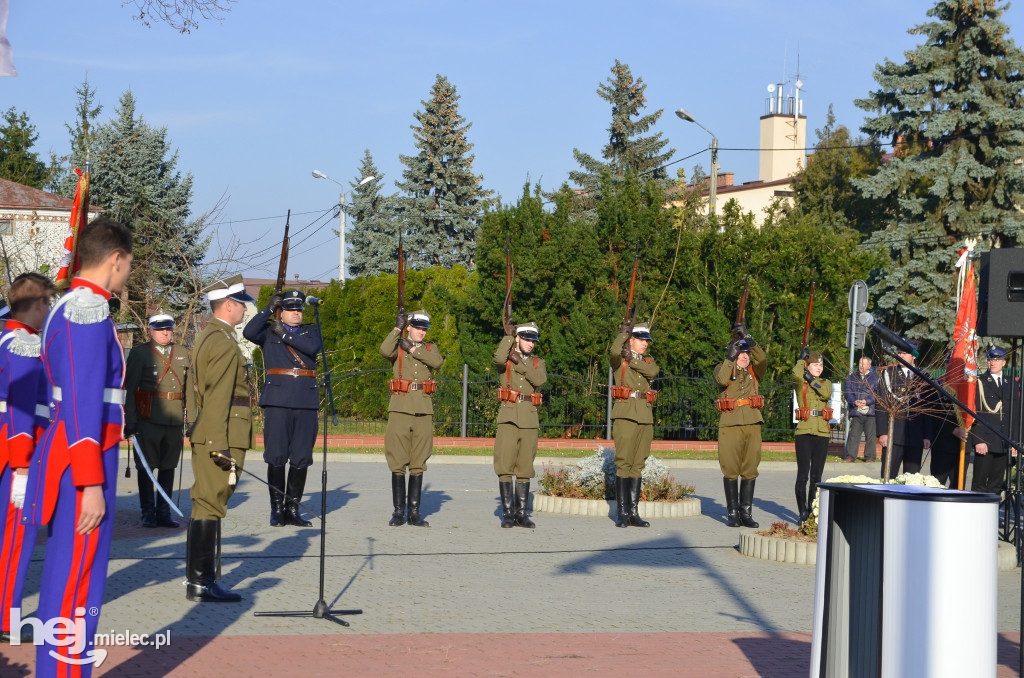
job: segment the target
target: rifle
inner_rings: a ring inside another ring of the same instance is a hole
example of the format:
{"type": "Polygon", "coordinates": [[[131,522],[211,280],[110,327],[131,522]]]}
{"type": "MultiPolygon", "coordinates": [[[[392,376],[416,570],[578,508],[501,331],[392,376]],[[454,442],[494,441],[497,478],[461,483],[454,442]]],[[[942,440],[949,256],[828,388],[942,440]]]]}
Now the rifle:
{"type": "Polygon", "coordinates": [[[397,273],[398,292],[397,303],[397,308],[399,313],[404,313],[405,309],[405,259],[402,241],[402,233],[399,234],[397,273]]]}
{"type": "MultiPolygon", "coordinates": [[[[744,285],[739,304],[734,325],[734,327],[744,322],[745,311],[745,307],[747,303],[749,290],[749,279],[750,275],[748,266],[744,285]]],[[[734,361],[731,376],[731,380],[735,380],[737,373],[737,367],[734,361]]]]}
{"type": "MultiPolygon", "coordinates": [[[[283,239],[278,273],[274,293],[279,294],[283,291],[286,279],[289,249],[290,208],[287,212],[285,231],[283,239]]],[[[280,307],[275,313],[275,319],[280,320],[281,314],[280,307]]]]}
{"type": "Polygon", "coordinates": [[[630,286],[627,301],[624,322],[626,324],[631,324],[635,314],[636,309],[634,301],[636,283],[638,276],[638,270],[640,246],[640,242],[638,239],[636,247],[630,286]]]}
{"type": "Polygon", "coordinates": [[[504,303],[502,313],[502,323],[504,327],[512,326],[512,310],[511,297],[512,283],[514,275],[514,269],[511,258],[510,241],[509,236],[506,234],[506,289],[504,303]]]}
{"type": "Polygon", "coordinates": [[[814,301],[816,281],[812,281],[810,293],[805,320],[801,348],[805,349],[809,347],[809,340],[811,324],[812,313],[814,301]]]}

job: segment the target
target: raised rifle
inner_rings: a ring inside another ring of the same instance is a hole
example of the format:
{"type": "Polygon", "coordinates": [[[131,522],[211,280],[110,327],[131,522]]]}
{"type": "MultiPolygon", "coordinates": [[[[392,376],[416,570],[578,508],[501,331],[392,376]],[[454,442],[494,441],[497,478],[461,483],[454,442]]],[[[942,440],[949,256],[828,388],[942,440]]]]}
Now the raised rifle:
{"type": "Polygon", "coordinates": [[[635,291],[638,274],[640,243],[638,239],[636,247],[631,279],[624,320],[624,324],[632,324],[636,309],[635,302],[635,291]]]}
{"type": "Polygon", "coordinates": [[[506,254],[506,282],[505,297],[502,312],[502,322],[504,328],[512,325],[512,310],[511,297],[512,283],[514,276],[514,268],[511,257],[510,239],[507,234],[505,246],[506,254]]]}
{"type": "Polygon", "coordinates": [[[806,313],[805,322],[802,338],[801,350],[805,349],[809,347],[809,340],[813,307],[815,294],[815,281],[812,281],[809,300],[806,313]]]}
{"type": "Polygon", "coordinates": [[[400,232],[399,237],[398,251],[397,272],[398,295],[397,298],[397,309],[399,313],[405,313],[405,259],[402,241],[402,236],[400,232]]]}
{"type": "MultiPolygon", "coordinates": [[[[747,303],[749,290],[749,280],[750,274],[748,269],[745,279],[744,287],[741,295],[734,325],[734,327],[744,322],[745,312],[745,307],[747,303]]],[[[734,361],[731,376],[731,380],[735,380],[737,373],[737,367],[734,361]]],[[[733,336],[734,340],[742,338],[733,336]]]]}
{"type": "MultiPolygon", "coordinates": [[[[283,290],[285,285],[289,252],[290,208],[287,213],[285,229],[280,257],[278,274],[275,286],[274,293],[279,295],[283,290]]],[[[282,309],[278,308],[275,312],[275,318],[280,320],[282,309]]]]}

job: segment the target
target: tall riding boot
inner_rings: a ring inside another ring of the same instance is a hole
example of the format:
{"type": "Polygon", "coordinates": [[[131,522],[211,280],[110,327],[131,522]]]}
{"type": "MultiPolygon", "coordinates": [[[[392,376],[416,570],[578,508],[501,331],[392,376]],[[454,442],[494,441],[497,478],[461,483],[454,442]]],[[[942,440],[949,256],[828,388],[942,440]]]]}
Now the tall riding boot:
{"type": "Polygon", "coordinates": [[[745,527],[754,528],[759,527],[759,524],[752,519],[751,514],[755,484],[755,479],[741,479],[739,491],[739,512],[740,524],[745,527]]]}
{"type": "Polygon", "coordinates": [[[535,523],[528,518],[528,505],[530,493],[530,480],[517,480],[515,483],[515,524],[518,526],[531,529],[536,527],[535,523]]]}
{"type": "Polygon", "coordinates": [[[615,482],[616,502],[618,514],[616,520],[616,526],[624,528],[629,526],[629,518],[630,510],[629,505],[630,499],[628,495],[627,484],[627,479],[616,475],[615,482]]]}
{"type": "Polygon", "coordinates": [[[406,501],[406,481],[404,473],[401,475],[391,474],[391,480],[394,510],[391,518],[388,524],[391,526],[401,526],[405,524],[406,501]]]}
{"type": "Polygon", "coordinates": [[[809,510],[807,506],[807,487],[801,482],[795,489],[796,500],[798,512],[798,523],[801,525],[809,518],[809,510]]]}
{"type": "Polygon", "coordinates": [[[422,474],[418,475],[410,475],[408,481],[408,497],[407,501],[408,509],[408,524],[412,526],[421,527],[429,527],[429,523],[420,517],[420,508],[423,478],[422,474]]]}
{"type": "Polygon", "coordinates": [[[502,513],[501,528],[512,528],[515,524],[515,495],[512,481],[499,481],[499,491],[502,507],[502,513]]]}
{"type": "Polygon", "coordinates": [[[649,527],[650,523],[639,516],[638,510],[638,506],[640,499],[642,484],[642,478],[628,478],[630,503],[629,508],[629,525],[636,527],[649,527]]]}
{"type": "MultiPolygon", "coordinates": [[[[171,518],[170,506],[163,497],[158,495],[153,498],[157,506],[156,511],[156,522],[158,527],[173,528],[178,528],[179,524],[171,518]]],[[[163,492],[170,498],[173,492],[174,476],[174,469],[162,469],[157,472],[157,479],[163,492]]]]}
{"type": "Polygon", "coordinates": [[[740,527],[739,508],[739,492],[737,479],[723,478],[727,511],[728,515],[726,524],[730,527],[740,527]]]}
{"type": "Polygon", "coordinates": [[[153,528],[157,527],[157,521],[154,503],[154,486],[152,481],[142,468],[136,468],[141,514],[141,526],[147,528],[153,528]]]}
{"type": "Polygon", "coordinates": [[[307,473],[307,468],[297,468],[291,465],[288,471],[286,501],[283,512],[284,524],[302,527],[311,527],[313,523],[302,518],[299,514],[299,502],[303,496],[307,473]]]}
{"type": "Polygon", "coordinates": [[[189,601],[198,602],[239,602],[242,596],[222,587],[216,580],[216,557],[215,553],[219,520],[215,519],[198,520],[193,518],[188,525],[187,546],[187,589],[186,596],[189,601]]]}
{"type": "Polygon", "coordinates": [[[267,480],[268,480],[270,504],[270,526],[282,526],[285,524],[283,514],[283,509],[286,486],[286,470],[284,465],[278,466],[268,464],[267,480]]]}

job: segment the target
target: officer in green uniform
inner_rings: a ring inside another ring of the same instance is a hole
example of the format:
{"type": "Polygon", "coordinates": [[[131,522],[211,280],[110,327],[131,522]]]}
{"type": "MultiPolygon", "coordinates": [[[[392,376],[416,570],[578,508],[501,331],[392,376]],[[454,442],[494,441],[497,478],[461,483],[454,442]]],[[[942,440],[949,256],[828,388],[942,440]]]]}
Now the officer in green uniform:
{"type": "Polygon", "coordinates": [[[816,486],[820,483],[831,434],[829,420],[833,412],[829,406],[833,388],[831,382],[820,377],[824,369],[822,353],[804,348],[792,371],[792,375],[797,398],[795,449],[797,461],[795,492],[800,524],[804,523],[809,517],[816,486]],[[811,483],[808,489],[808,477],[811,483]]]}
{"type": "Polygon", "coordinates": [[[649,527],[650,523],[640,517],[638,511],[642,481],[642,474],[653,440],[653,406],[658,392],[651,390],[651,381],[659,374],[659,367],[651,357],[644,355],[652,340],[648,323],[633,325],[623,324],[610,348],[610,360],[614,376],[612,416],[616,471],[616,491],[618,514],[617,527],[649,527]]]}
{"type": "Polygon", "coordinates": [[[751,516],[755,484],[761,455],[761,433],[763,397],[757,394],[758,381],[764,378],[767,367],[766,355],[749,334],[742,322],[733,327],[734,340],[729,344],[726,359],[716,367],[714,374],[717,386],[723,390],[715,405],[721,411],[718,439],[719,464],[723,474],[729,527],[759,527],[751,516]]]}
{"type": "Polygon", "coordinates": [[[406,502],[408,506],[408,524],[420,527],[430,527],[420,515],[423,474],[433,446],[433,407],[430,395],[438,388],[431,374],[443,365],[444,359],[436,345],[424,340],[431,318],[423,309],[408,315],[399,312],[394,329],[384,338],[379,350],[381,355],[393,363],[393,378],[389,383],[390,397],[388,422],[385,433],[385,456],[391,472],[394,511],[389,523],[392,527],[406,523],[406,502]],[[407,467],[409,475],[407,491],[405,475],[407,467]],[[404,333],[407,321],[409,326],[407,338],[404,333]]]}
{"type": "MultiPolygon", "coordinates": [[[[173,490],[174,472],[179,462],[183,446],[184,384],[188,353],[173,343],[174,318],[167,314],[155,314],[148,319],[150,341],[133,347],[127,357],[125,377],[126,402],[124,436],[128,438],[134,435],[149,467],[166,496],[170,497],[173,490]]],[[[170,507],[159,493],[155,493],[152,479],[142,467],[135,451],[142,527],[178,527],[178,523],[171,519],[170,507]]]]}
{"type": "Polygon", "coordinates": [[[234,329],[243,319],[247,304],[255,301],[246,291],[240,275],[214,283],[208,291],[213,318],[195,341],[191,353],[191,369],[186,390],[186,395],[192,452],[191,462],[195,480],[191,490],[192,510],[187,543],[187,599],[193,601],[216,602],[239,602],[242,597],[218,585],[217,548],[221,519],[226,516],[227,502],[234,492],[238,469],[243,466],[246,450],[252,448],[254,441],[246,360],[239,346],[234,329]]]}
{"type": "Polygon", "coordinates": [[[499,489],[502,505],[502,528],[521,527],[534,528],[535,524],[528,518],[528,504],[531,478],[535,477],[534,461],[536,456],[539,424],[537,409],[542,397],[538,390],[546,381],[546,369],[544,360],[531,354],[539,340],[539,329],[535,323],[530,322],[517,326],[509,325],[505,327],[506,334],[499,343],[494,354],[494,364],[499,373],[499,409],[494,447],[494,468],[499,480],[499,489]]]}

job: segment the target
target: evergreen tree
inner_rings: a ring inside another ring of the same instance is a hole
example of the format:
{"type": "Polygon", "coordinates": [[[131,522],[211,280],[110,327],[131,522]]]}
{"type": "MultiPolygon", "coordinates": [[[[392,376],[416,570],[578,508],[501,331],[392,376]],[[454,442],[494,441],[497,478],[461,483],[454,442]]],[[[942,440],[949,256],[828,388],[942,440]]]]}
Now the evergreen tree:
{"type": "Polygon", "coordinates": [[[128,285],[128,303],[136,319],[141,320],[160,309],[170,312],[183,309],[198,293],[200,282],[195,274],[209,246],[210,237],[203,237],[204,219],[189,220],[193,178],[190,172],[183,176],[177,169],[178,152],[171,149],[165,128],[151,128],[141,116],[136,117],[136,102],[129,89],[122,97],[114,119],[98,127],[93,143],[93,155],[96,160],[92,170],[90,203],[102,206],[106,215],[128,226],[135,235],[133,272],[128,285]]]}
{"type": "Polygon", "coordinates": [[[91,158],[90,152],[96,133],[95,121],[102,111],[102,105],[96,102],[96,89],[90,87],[86,76],[81,86],[75,89],[77,100],[74,125],[65,122],[65,126],[70,138],[71,152],[62,161],[55,172],[52,181],[53,190],[61,195],[73,198],[76,189],[78,176],[71,170],[76,167],[83,169],[85,161],[91,158]]]}
{"type": "Polygon", "coordinates": [[[597,95],[610,103],[612,108],[612,119],[608,129],[609,141],[602,150],[603,161],[574,148],[573,155],[583,169],[570,172],[569,179],[581,188],[583,193],[578,196],[578,205],[590,209],[594,204],[594,197],[599,193],[602,173],[607,169],[614,181],[621,181],[629,171],[635,174],[641,182],[656,180],[664,191],[672,183],[664,166],[674,153],[675,149],[664,150],[669,142],[660,132],[643,137],[661,117],[663,109],[642,116],[642,112],[646,107],[645,85],[641,77],[634,80],[629,66],[616,60],[606,83],[599,84],[597,95]]]}
{"type": "Polygon", "coordinates": [[[398,231],[401,223],[394,213],[394,197],[380,195],[384,176],[375,165],[370,150],[366,149],[356,179],[350,183],[352,190],[352,208],[348,213],[354,222],[346,236],[350,249],[346,257],[347,272],[353,276],[374,276],[384,273],[396,274],[398,231]],[[362,178],[374,176],[370,182],[360,185],[362,178]]]}
{"type": "Polygon", "coordinates": [[[1024,82],[1024,54],[1010,37],[1008,27],[1000,20],[1003,10],[994,0],[943,0],[926,12],[933,20],[911,29],[909,33],[924,36],[924,43],[906,53],[906,63],[899,64],[888,61],[876,67],[875,78],[880,87],[856,105],[875,114],[862,128],[865,133],[901,144],[894,158],[871,177],[855,182],[867,198],[898,200],[898,214],[870,239],[891,258],[874,287],[879,307],[900,316],[896,322],[910,337],[946,341],[953,332],[956,252],[965,236],[981,236],[990,247],[1012,246],[1024,239],[1024,217],[1019,210],[1024,190],[1024,169],[1019,162],[1024,152],[1024,112],[1021,99],[1024,82]]]}
{"type": "Polygon", "coordinates": [[[495,203],[490,192],[482,188],[483,175],[474,175],[472,169],[473,155],[469,153],[473,146],[467,140],[466,134],[471,126],[458,112],[458,95],[454,86],[443,76],[437,75],[428,100],[422,101],[423,109],[413,114],[418,124],[411,126],[419,153],[413,156],[400,155],[400,159],[406,167],[402,173],[403,181],[394,183],[407,195],[401,201],[401,215],[405,220],[406,234],[405,246],[412,264],[423,268],[439,265],[448,268],[459,264],[473,269],[477,234],[485,210],[495,203]]]}
{"type": "Polygon", "coordinates": [[[35,126],[31,123],[27,112],[18,112],[13,106],[3,113],[4,126],[0,126],[0,177],[22,184],[41,189],[49,182],[50,171],[45,163],[40,160],[38,154],[31,149],[38,137],[35,126]]]}

